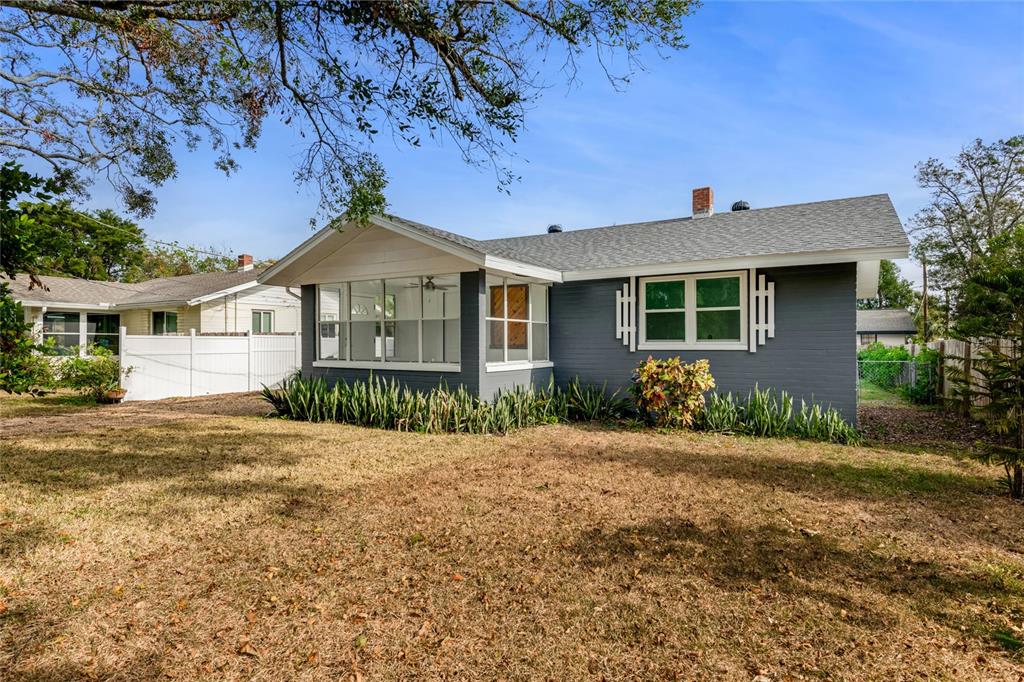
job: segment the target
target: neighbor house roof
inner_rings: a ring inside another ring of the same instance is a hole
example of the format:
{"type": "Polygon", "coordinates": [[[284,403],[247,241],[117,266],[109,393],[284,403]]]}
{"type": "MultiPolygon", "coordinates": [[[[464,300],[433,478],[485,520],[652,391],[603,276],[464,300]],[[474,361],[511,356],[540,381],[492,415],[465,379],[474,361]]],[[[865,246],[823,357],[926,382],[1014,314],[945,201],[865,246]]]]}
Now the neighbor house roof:
{"type": "MultiPolygon", "coordinates": [[[[541,269],[557,280],[590,279],[607,276],[655,274],[662,271],[682,272],[687,268],[765,267],[792,264],[875,261],[906,256],[910,244],[888,195],[882,194],[716,214],[700,218],[687,217],[497,239],[478,240],[395,216],[371,218],[371,223],[464,255],[489,267],[492,260],[513,272],[517,267],[541,269]]],[[[330,238],[336,230],[331,225],[317,233],[265,272],[260,281],[280,284],[289,278],[278,275],[330,238]]]]}
{"type": "Polygon", "coordinates": [[[857,310],[856,327],[858,333],[916,333],[916,327],[911,313],[904,309],[875,309],[871,310],[857,310]]]}
{"type": "Polygon", "coordinates": [[[28,275],[23,274],[12,280],[8,280],[13,297],[18,300],[44,303],[110,307],[131,307],[150,304],[173,303],[179,304],[183,303],[194,304],[197,300],[212,297],[223,292],[257,285],[257,278],[264,268],[255,268],[244,271],[201,273],[174,277],[158,278],[136,283],[111,282],[43,275],[39,277],[46,289],[31,288],[28,275]]]}

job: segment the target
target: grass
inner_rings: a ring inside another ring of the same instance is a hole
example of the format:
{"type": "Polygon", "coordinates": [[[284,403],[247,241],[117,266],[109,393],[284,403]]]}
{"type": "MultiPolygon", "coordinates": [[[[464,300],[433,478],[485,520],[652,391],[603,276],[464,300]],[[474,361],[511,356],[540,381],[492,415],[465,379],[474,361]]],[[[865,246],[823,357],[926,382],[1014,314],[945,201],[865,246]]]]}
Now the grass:
{"type": "Polygon", "coordinates": [[[96,407],[96,401],[90,396],[84,396],[76,392],[62,390],[38,397],[26,394],[18,395],[9,395],[0,393],[0,418],[31,417],[71,412],[90,407],[96,407]]]}
{"type": "Polygon", "coordinates": [[[871,381],[863,378],[858,380],[858,401],[864,402],[906,403],[906,400],[899,394],[898,389],[891,389],[882,387],[871,381]]]}
{"type": "Polygon", "coordinates": [[[1018,679],[1024,608],[1021,510],[999,494],[992,469],[940,455],[781,440],[560,426],[533,428],[507,436],[425,435],[237,416],[190,414],[135,424],[121,407],[52,416],[44,427],[0,438],[0,666],[6,680],[73,679],[154,679],[525,678],[844,679],[1018,679]]]}

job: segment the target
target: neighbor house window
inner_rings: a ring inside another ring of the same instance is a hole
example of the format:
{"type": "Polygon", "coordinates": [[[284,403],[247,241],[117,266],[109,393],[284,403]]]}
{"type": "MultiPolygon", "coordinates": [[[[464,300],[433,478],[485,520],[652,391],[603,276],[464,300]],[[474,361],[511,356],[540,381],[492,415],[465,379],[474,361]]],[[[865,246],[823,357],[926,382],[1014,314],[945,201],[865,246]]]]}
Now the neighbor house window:
{"type": "Polygon", "coordinates": [[[460,309],[459,274],[450,274],[322,284],[318,286],[318,359],[361,363],[454,364],[460,361],[460,309]]]}
{"type": "Polygon", "coordinates": [[[155,335],[176,334],[178,331],[178,316],[176,312],[164,311],[156,311],[152,313],[152,333],[155,335]]]}
{"type": "Polygon", "coordinates": [[[642,347],[649,349],[670,349],[693,348],[716,349],[744,349],[747,318],[746,273],[718,273],[712,274],[644,278],[640,280],[640,342],[642,347]]]}
{"type": "Polygon", "coordinates": [[[862,333],[860,336],[860,341],[861,345],[869,345],[877,342],[877,334],[862,333]]]}
{"type": "Polygon", "coordinates": [[[87,318],[87,345],[97,345],[105,348],[115,355],[119,353],[119,336],[120,316],[116,314],[98,314],[88,313],[87,318]]]}
{"type": "Polygon", "coordinates": [[[486,362],[491,363],[548,361],[548,320],[547,287],[492,275],[487,275],[486,362]]]}
{"type": "Polygon", "coordinates": [[[80,345],[80,312],[53,312],[47,311],[43,316],[43,325],[42,330],[44,342],[53,344],[56,351],[63,355],[72,354],[74,349],[80,345]]]}
{"type": "Polygon", "coordinates": [[[273,311],[260,311],[254,310],[252,313],[252,334],[269,334],[273,332],[273,311]]]}

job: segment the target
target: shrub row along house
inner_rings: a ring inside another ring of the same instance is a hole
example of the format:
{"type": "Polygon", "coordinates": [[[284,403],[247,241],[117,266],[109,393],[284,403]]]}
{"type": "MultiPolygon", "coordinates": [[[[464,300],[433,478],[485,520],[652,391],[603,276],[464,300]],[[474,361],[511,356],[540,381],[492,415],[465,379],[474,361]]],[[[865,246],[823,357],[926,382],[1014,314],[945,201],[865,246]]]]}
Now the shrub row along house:
{"type": "Polygon", "coordinates": [[[188,335],[193,328],[197,334],[294,333],[300,330],[300,296],[298,290],[261,284],[256,280],[265,268],[254,268],[251,255],[239,255],[237,271],[203,273],[128,283],[46,276],[39,277],[45,288],[31,287],[28,276],[20,276],[10,282],[12,296],[23,305],[26,321],[30,323],[37,338],[54,344],[60,353],[76,348],[83,352],[88,345],[101,345],[117,354],[121,325],[132,335],[188,335]]]}
{"type": "Polygon", "coordinates": [[[418,389],[460,385],[488,400],[502,389],[572,380],[625,388],[638,361],[648,356],[709,359],[719,390],[745,393],[757,384],[837,407],[851,422],[856,418],[856,346],[849,342],[856,332],[856,299],[876,296],[879,259],[907,257],[909,243],[887,194],[750,210],[740,201],[728,213],[715,213],[711,188],[693,190],[693,217],[568,231],[553,225],[546,234],[481,241],[396,217],[375,217],[365,224],[350,222],[326,227],[257,277],[261,284],[302,288],[303,374],[352,381],[376,374],[418,389]]]}

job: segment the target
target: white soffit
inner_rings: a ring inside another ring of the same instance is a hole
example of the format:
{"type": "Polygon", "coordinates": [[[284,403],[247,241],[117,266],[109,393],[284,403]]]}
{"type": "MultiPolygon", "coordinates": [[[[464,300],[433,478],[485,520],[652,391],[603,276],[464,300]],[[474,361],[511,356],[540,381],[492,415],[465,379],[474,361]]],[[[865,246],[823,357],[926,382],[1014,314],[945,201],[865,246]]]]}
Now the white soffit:
{"type": "Polygon", "coordinates": [[[879,280],[880,264],[879,260],[861,261],[857,263],[857,275],[856,298],[872,298],[877,297],[879,280]]]}

